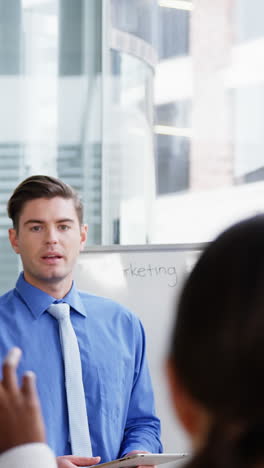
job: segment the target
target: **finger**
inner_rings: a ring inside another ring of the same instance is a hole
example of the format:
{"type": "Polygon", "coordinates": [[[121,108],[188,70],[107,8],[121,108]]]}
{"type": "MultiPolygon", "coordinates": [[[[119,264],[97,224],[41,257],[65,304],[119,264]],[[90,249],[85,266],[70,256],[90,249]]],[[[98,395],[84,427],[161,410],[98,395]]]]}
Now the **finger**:
{"type": "Polygon", "coordinates": [[[23,375],[21,390],[25,398],[35,404],[39,404],[39,402],[36,385],[36,376],[33,371],[28,371],[23,375]]]}
{"type": "Polygon", "coordinates": [[[6,357],[5,356],[4,363],[6,363],[10,365],[10,366],[17,367],[19,361],[22,354],[22,353],[21,349],[17,347],[14,347],[10,349],[6,357]]]}
{"type": "Polygon", "coordinates": [[[74,468],[77,466],[75,465],[68,460],[64,459],[61,457],[57,457],[57,467],[60,468],[74,468]]]}
{"type": "Polygon", "coordinates": [[[15,347],[10,350],[5,359],[3,363],[3,378],[2,383],[5,388],[12,391],[12,392],[16,392],[18,389],[16,370],[18,364],[22,353],[21,349],[17,347],[15,347]]]}
{"type": "Polygon", "coordinates": [[[81,467],[85,466],[89,466],[94,465],[99,463],[101,459],[101,457],[79,457],[79,462],[75,464],[77,464],[77,466],[81,466],[81,467]]]}
{"type": "Polygon", "coordinates": [[[63,456],[57,457],[57,460],[66,460],[72,463],[73,465],[81,467],[94,465],[95,464],[99,463],[101,459],[101,457],[82,457],[71,455],[65,455],[67,456],[63,456]]]}

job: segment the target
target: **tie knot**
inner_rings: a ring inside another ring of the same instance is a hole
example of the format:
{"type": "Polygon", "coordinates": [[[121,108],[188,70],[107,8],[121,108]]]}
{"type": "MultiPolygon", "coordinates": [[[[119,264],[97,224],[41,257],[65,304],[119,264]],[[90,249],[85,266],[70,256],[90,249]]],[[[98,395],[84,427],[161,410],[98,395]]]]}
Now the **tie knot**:
{"type": "Polygon", "coordinates": [[[47,310],[50,314],[58,320],[62,320],[65,318],[69,317],[70,311],[69,305],[66,303],[56,303],[49,306],[49,308],[47,310]]]}

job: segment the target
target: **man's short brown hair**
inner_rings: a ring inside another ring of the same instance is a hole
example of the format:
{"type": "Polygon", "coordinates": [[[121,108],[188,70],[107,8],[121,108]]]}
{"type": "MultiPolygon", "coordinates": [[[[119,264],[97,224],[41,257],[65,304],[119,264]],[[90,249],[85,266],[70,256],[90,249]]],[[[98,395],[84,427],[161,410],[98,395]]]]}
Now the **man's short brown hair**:
{"type": "Polygon", "coordinates": [[[76,210],[76,212],[81,226],[83,222],[83,205],[76,191],[69,185],[57,178],[43,175],[36,175],[29,177],[20,183],[14,191],[8,202],[7,209],[9,218],[12,218],[13,226],[18,232],[19,219],[26,202],[36,199],[41,198],[51,199],[55,197],[60,197],[66,199],[72,199],[76,210]]]}

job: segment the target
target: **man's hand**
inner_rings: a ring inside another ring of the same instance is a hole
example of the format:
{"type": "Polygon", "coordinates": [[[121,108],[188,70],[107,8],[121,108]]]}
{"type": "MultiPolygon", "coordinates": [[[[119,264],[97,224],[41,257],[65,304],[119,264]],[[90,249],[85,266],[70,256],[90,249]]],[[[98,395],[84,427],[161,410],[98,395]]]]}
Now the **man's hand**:
{"type": "Polygon", "coordinates": [[[15,446],[27,443],[36,442],[45,442],[45,431],[35,384],[35,375],[31,372],[26,373],[23,378],[22,386],[19,388],[17,380],[16,371],[21,355],[21,350],[18,348],[12,348],[5,359],[2,366],[3,374],[2,382],[0,380],[0,453],[15,446]]]}
{"type": "Polygon", "coordinates": [[[101,458],[99,457],[80,457],[72,455],[67,455],[65,456],[61,456],[57,457],[57,462],[58,468],[69,468],[84,467],[93,465],[99,463],[101,458]]]}
{"type": "MultiPolygon", "coordinates": [[[[134,450],[130,452],[125,455],[128,456],[138,453],[150,453],[150,452],[138,450],[134,450]]],[[[156,465],[140,465],[135,468],[157,468],[156,465]]]]}

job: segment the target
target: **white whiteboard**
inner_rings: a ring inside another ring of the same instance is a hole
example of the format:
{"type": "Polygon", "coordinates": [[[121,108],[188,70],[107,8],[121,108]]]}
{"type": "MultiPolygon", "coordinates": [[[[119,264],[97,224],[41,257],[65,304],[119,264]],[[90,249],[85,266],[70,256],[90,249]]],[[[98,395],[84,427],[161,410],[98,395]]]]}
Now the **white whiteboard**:
{"type": "Polygon", "coordinates": [[[173,314],[173,308],[184,278],[196,260],[204,245],[197,245],[149,246],[130,247],[116,246],[109,248],[91,248],[81,254],[75,271],[75,278],[78,288],[94,294],[111,298],[126,306],[140,318],[144,326],[147,340],[147,353],[154,390],[157,413],[162,423],[162,442],[166,452],[180,452],[189,450],[189,444],[187,438],[176,421],[171,407],[164,369],[164,361],[166,356],[173,314]]]}

